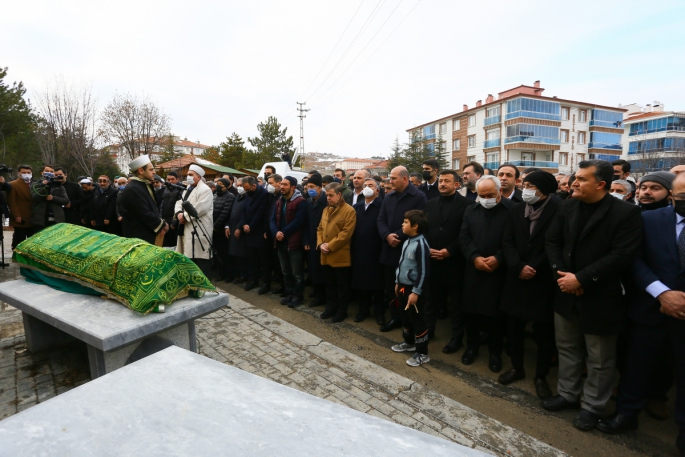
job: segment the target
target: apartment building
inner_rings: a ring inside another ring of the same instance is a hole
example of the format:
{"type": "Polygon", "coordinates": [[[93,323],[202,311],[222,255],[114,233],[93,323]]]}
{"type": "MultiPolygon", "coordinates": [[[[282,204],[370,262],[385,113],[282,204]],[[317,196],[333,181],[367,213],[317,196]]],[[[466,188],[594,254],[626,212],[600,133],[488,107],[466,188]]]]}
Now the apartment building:
{"type": "Polygon", "coordinates": [[[538,167],[551,172],[570,172],[575,170],[579,162],[588,158],[611,160],[619,159],[622,153],[623,119],[626,109],[545,96],[538,80],[532,86],[522,85],[499,93],[496,98],[490,93],[484,103],[479,99],[471,109],[465,103],[461,112],[409,129],[410,140],[426,141],[432,151],[436,149],[435,141],[442,137],[445,157],[454,169],[461,170],[463,165],[473,160],[480,162],[487,168],[497,169],[502,162],[514,163],[518,168],[538,167]]]}
{"type": "Polygon", "coordinates": [[[685,112],[666,111],[663,103],[656,101],[652,104],[648,104],[644,107],[634,104],[625,107],[628,111],[624,123],[625,132],[623,138],[623,158],[629,161],[635,173],[639,175],[652,171],[667,169],[680,164],[685,164],[685,112]]]}

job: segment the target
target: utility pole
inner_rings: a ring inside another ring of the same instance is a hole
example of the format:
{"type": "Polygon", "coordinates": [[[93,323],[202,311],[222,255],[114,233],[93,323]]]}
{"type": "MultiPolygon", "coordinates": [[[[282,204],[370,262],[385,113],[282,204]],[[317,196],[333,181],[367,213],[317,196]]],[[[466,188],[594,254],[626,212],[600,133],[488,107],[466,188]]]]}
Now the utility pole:
{"type": "Polygon", "coordinates": [[[304,109],[303,106],[306,105],[306,102],[301,103],[299,102],[295,102],[299,105],[297,109],[299,113],[298,117],[300,118],[300,142],[299,153],[293,160],[293,164],[296,165],[297,156],[302,156],[302,168],[304,169],[305,160],[304,159],[305,155],[304,148],[303,121],[306,117],[305,113],[311,110],[309,109],[304,109]]]}

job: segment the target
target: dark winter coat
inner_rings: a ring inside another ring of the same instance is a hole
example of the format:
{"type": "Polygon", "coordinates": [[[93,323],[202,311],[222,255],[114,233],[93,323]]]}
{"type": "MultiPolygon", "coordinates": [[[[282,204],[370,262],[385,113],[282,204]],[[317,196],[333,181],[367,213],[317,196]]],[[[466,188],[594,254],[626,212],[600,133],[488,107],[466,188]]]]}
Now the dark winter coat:
{"type": "Polygon", "coordinates": [[[505,284],[506,292],[502,298],[501,310],[507,314],[525,321],[545,322],[553,319],[553,302],[556,285],[545,251],[545,238],[561,200],[555,196],[549,195],[549,200],[535,224],[533,234],[530,233],[530,220],[524,216],[527,203],[514,204],[510,210],[503,240],[503,250],[507,265],[507,272],[505,284]],[[529,266],[537,271],[533,279],[525,280],[518,278],[524,266],[529,266]]]}
{"type": "Polygon", "coordinates": [[[223,193],[216,192],[214,195],[213,206],[213,220],[214,230],[220,232],[224,237],[225,228],[228,224],[235,198],[233,194],[225,190],[223,193]]]}
{"type": "Polygon", "coordinates": [[[303,230],[303,245],[311,247],[307,252],[307,257],[309,277],[313,284],[324,284],[323,268],[320,261],[320,251],[316,249],[317,231],[319,224],[320,224],[324,209],[328,206],[325,193],[323,191],[317,200],[310,199],[307,203],[307,209],[308,211],[306,224],[303,230]]]}
{"type": "Polygon", "coordinates": [[[84,193],[80,185],[73,182],[67,181],[62,184],[67,193],[70,205],[70,208],[64,208],[65,218],[66,222],[77,225],[81,225],[81,210],[85,197],[84,193]]]}
{"type": "Polygon", "coordinates": [[[419,190],[425,194],[428,201],[439,198],[441,195],[438,188],[438,184],[437,179],[429,188],[427,182],[422,183],[419,187],[419,190]]]}
{"type": "Polygon", "coordinates": [[[135,180],[131,179],[123,191],[118,191],[118,210],[121,215],[122,219],[121,223],[123,236],[129,238],[138,238],[154,245],[158,233],[166,224],[159,214],[159,208],[157,202],[153,196],[154,190],[151,185],[135,180]]]}
{"type": "Polygon", "coordinates": [[[459,238],[465,212],[468,207],[473,206],[475,202],[455,192],[450,210],[442,219],[440,215],[444,197],[439,197],[428,201],[425,210],[428,222],[428,230],[425,237],[431,249],[447,249],[450,255],[446,260],[431,260],[433,275],[444,273],[446,274],[463,276],[465,260],[459,242],[459,238]]]}
{"type": "Polygon", "coordinates": [[[283,233],[289,250],[303,249],[303,240],[302,231],[306,229],[307,207],[307,203],[301,195],[300,190],[295,190],[293,194],[287,202],[285,210],[285,221],[282,221],[284,197],[277,200],[274,211],[271,217],[270,223],[271,235],[275,241],[276,235],[279,231],[283,233]]]}
{"type": "Polygon", "coordinates": [[[165,188],[162,198],[161,205],[161,215],[165,220],[166,222],[171,224],[174,219],[175,206],[177,201],[181,198],[181,191],[175,188],[172,190],[165,188]]]}
{"type": "Polygon", "coordinates": [[[84,197],[81,204],[80,213],[81,220],[83,225],[87,227],[92,228],[90,221],[90,217],[94,193],[94,189],[88,192],[84,191],[84,197]]]}
{"type": "Polygon", "coordinates": [[[229,246],[229,255],[237,257],[247,257],[247,240],[243,232],[238,240],[234,234],[235,230],[241,228],[239,225],[247,198],[245,194],[238,196],[233,203],[228,223],[230,229],[229,246]]]}
{"type": "Polygon", "coordinates": [[[116,220],[116,203],[118,190],[110,185],[102,192],[96,187],[93,191],[93,195],[91,203],[89,218],[91,221],[95,221],[95,226],[104,226],[104,220],[109,220],[111,226],[116,220]]]}
{"type": "Polygon", "coordinates": [[[31,219],[31,224],[35,227],[45,227],[47,222],[48,215],[48,211],[51,210],[54,218],[54,223],[61,223],[65,222],[65,216],[63,206],[69,203],[68,197],[66,191],[61,184],[44,186],[42,182],[34,182],[31,186],[30,191],[33,204],[31,219]],[[46,200],[48,195],[52,195],[54,198],[50,201],[46,200]]]}
{"type": "Polygon", "coordinates": [[[357,220],[351,246],[352,264],[352,288],[360,290],[382,290],[384,282],[384,270],[379,261],[382,249],[383,242],[378,232],[377,221],[382,205],[382,200],[377,196],[365,210],[365,203],[363,199],[354,206],[357,220]]]}
{"type": "Polygon", "coordinates": [[[400,259],[403,242],[408,238],[402,231],[401,226],[406,212],[413,209],[424,210],[426,205],[426,195],[414,186],[409,184],[404,192],[392,192],[383,199],[377,225],[379,233],[383,241],[383,247],[380,260],[380,263],[387,266],[397,267],[400,259]],[[393,233],[397,234],[401,242],[395,247],[391,247],[387,241],[387,236],[393,233]]]}
{"type": "Polygon", "coordinates": [[[241,219],[237,228],[243,231],[243,226],[247,225],[251,228],[249,233],[242,233],[241,238],[245,237],[247,242],[247,246],[251,248],[262,248],[266,247],[266,239],[263,237],[267,230],[267,224],[266,226],[268,205],[270,194],[262,186],[256,186],[256,190],[252,196],[248,195],[243,208],[241,219]]]}
{"type": "Polygon", "coordinates": [[[464,312],[489,316],[499,316],[499,310],[506,274],[506,264],[502,248],[503,233],[509,216],[509,209],[512,204],[508,199],[502,198],[500,203],[493,208],[487,210],[480,204],[470,206],[466,209],[460,235],[460,245],[466,261],[465,265],[464,284],[461,304],[464,312]],[[486,272],[476,269],[473,263],[474,259],[479,256],[486,257],[495,256],[499,264],[498,268],[492,272],[486,272]]]}
{"type": "Polygon", "coordinates": [[[621,276],[629,270],[638,253],[642,232],[641,211],[639,207],[619,200],[607,194],[583,228],[579,228],[579,206],[582,202],[576,199],[570,199],[561,203],[546,236],[546,252],[553,271],[573,272],[585,292],[580,296],[564,293],[556,286],[554,305],[555,312],[572,321],[579,321],[581,330],[584,334],[601,335],[611,335],[621,331],[627,310],[621,276]]]}

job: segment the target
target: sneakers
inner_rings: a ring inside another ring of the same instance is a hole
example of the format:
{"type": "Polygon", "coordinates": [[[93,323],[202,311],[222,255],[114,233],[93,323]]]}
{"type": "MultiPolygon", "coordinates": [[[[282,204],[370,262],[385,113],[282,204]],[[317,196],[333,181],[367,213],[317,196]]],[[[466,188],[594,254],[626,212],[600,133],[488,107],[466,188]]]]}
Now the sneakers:
{"type": "Polygon", "coordinates": [[[415,351],[416,349],[414,345],[410,345],[405,342],[402,342],[402,343],[394,345],[390,348],[395,352],[408,352],[415,351]]]}
{"type": "Polygon", "coordinates": [[[414,367],[417,367],[430,361],[430,359],[427,355],[423,354],[421,354],[417,352],[410,358],[406,361],[407,365],[414,367]]]}

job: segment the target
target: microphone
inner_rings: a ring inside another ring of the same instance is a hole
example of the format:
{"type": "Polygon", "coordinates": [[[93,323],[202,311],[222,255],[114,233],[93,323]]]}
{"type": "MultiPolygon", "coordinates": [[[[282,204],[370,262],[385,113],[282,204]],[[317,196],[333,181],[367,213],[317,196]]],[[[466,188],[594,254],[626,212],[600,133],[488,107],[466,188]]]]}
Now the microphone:
{"type": "Polygon", "coordinates": [[[187,188],[187,187],[183,185],[175,184],[168,182],[164,182],[164,185],[171,190],[173,188],[181,190],[186,190],[187,188]]]}
{"type": "Polygon", "coordinates": [[[188,200],[182,202],[182,207],[188,214],[190,216],[194,218],[199,219],[199,216],[197,211],[194,207],[188,200]]]}

